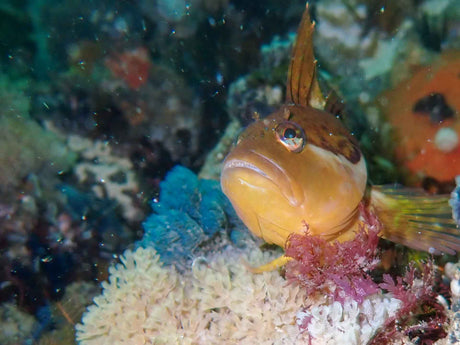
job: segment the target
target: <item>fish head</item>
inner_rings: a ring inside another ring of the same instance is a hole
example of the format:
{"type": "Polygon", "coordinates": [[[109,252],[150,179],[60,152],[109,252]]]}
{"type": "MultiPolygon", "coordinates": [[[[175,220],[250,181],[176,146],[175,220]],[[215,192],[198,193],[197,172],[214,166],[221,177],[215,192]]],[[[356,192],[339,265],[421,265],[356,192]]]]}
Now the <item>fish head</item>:
{"type": "Polygon", "coordinates": [[[333,115],[307,106],[286,105],[273,114],[250,125],[239,137],[235,146],[225,159],[221,177],[222,189],[249,230],[266,241],[284,247],[290,234],[307,232],[313,235],[323,235],[328,238],[334,238],[343,231],[357,213],[357,208],[363,197],[367,178],[366,165],[355,139],[333,115]]]}

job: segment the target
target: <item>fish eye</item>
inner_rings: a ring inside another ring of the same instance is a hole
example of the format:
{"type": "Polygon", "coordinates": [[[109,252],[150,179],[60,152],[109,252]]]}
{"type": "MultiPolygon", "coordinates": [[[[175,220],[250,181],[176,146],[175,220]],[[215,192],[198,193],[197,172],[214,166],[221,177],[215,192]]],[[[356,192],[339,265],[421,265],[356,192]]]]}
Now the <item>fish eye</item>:
{"type": "Polygon", "coordinates": [[[275,129],[276,136],[279,142],[285,146],[289,151],[297,153],[302,151],[304,147],[306,142],[306,138],[305,134],[303,130],[300,126],[293,122],[288,121],[284,121],[278,125],[275,129]]]}

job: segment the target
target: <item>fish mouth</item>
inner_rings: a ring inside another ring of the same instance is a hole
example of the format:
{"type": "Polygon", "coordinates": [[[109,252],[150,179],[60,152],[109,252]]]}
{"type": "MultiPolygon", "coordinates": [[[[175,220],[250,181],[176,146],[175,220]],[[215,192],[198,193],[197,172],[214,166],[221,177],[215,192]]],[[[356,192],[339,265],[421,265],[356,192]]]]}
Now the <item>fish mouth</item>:
{"type": "Polygon", "coordinates": [[[222,172],[222,180],[229,176],[238,179],[242,182],[256,188],[260,188],[264,184],[258,179],[267,180],[278,189],[281,194],[286,198],[290,205],[296,207],[301,205],[304,200],[304,196],[302,190],[299,185],[281,166],[271,159],[251,149],[248,154],[243,158],[235,158],[229,157],[224,164],[222,172]]]}

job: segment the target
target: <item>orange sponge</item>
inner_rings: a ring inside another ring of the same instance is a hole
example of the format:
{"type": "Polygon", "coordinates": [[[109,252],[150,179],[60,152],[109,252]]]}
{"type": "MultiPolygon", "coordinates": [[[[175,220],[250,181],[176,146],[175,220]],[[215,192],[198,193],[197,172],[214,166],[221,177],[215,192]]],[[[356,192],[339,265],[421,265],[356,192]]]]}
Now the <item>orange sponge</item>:
{"type": "Polygon", "coordinates": [[[451,181],[456,175],[460,175],[460,51],[443,53],[433,65],[419,69],[409,80],[403,82],[380,98],[380,103],[387,119],[393,127],[396,141],[396,156],[412,174],[418,177],[431,177],[441,182],[451,181]]]}

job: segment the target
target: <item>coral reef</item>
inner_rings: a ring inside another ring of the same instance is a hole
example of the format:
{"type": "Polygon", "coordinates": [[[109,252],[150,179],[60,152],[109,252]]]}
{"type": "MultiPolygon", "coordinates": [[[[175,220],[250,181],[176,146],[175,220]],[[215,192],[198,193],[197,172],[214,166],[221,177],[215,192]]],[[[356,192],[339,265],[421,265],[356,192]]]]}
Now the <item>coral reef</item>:
{"type": "Polygon", "coordinates": [[[75,162],[76,158],[75,154],[71,152],[58,135],[44,128],[30,117],[29,112],[30,101],[25,93],[29,80],[12,82],[6,75],[0,74],[0,104],[2,111],[0,119],[0,190],[4,192],[11,191],[20,184],[22,180],[33,174],[42,174],[51,179],[71,168],[75,162]]]}
{"type": "Polygon", "coordinates": [[[43,81],[48,77],[42,70],[51,70],[53,83],[37,84],[33,106],[38,117],[50,119],[74,134],[96,136],[101,140],[112,139],[132,149],[142,138],[152,144],[161,143],[176,163],[198,168],[208,151],[216,142],[228,118],[224,108],[228,84],[258,62],[260,45],[277,33],[289,28],[304,5],[299,1],[292,4],[293,10],[285,12],[277,1],[272,0],[246,8],[242,3],[199,1],[189,4],[183,1],[172,2],[145,0],[132,3],[114,3],[105,0],[97,3],[85,1],[77,6],[72,3],[51,7],[48,0],[22,7],[25,19],[30,22],[29,35],[33,37],[37,52],[28,62],[35,67],[36,75],[43,81]],[[73,31],[66,30],[69,22],[73,24],[73,31]],[[269,25],[276,20],[277,26],[269,25]]]}
{"type": "Polygon", "coordinates": [[[443,0],[439,1],[433,0],[426,0],[421,5],[418,12],[418,21],[417,23],[420,30],[421,39],[425,45],[434,50],[440,51],[452,49],[459,49],[460,45],[459,32],[460,28],[458,24],[458,19],[460,15],[460,6],[457,2],[450,0],[443,0]]]}
{"type": "Polygon", "coordinates": [[[81,319],[82,315],[85,310],[87,305],[91,302],[94,296],[100,293],[100,289],[96,284],[88,282],[74,282],[67,287],[66,292],[61,300],[53,302],[50,306],[45,306],[43,312],[49,315],[40,319],[41,325],[35,329],[35,339],[39,339],[36,345],[58,344],[75,344],[75,324],[81,319]]]}
{"type": "Polygon", "coordinates": [[[353,0],[345,2],[338,0],[324,0],[314,5],[317,23],[315,39],[315,50],[323,67],[327,72],[326,78],[333,82],[346,97],[347,101],[371,100],[387,87],[404,79],[411,74],[411,67],[416,64],[429,63],[436,51],[453,49],[458,42],[458,38],[453,37],[458,27],[453,18],[458,17],[459,6],[457,2],[451,0],[439,1],[426,1],[419,5],[411,1],[402,1],[382,4],[378,2],[353,0]],[[363,91],[362,79],[366,80],[368,87],[363,91]]]}
{"type": "MultiPolygon", "coordinates": [[[[341,302],[304,300],[306,286],[290,285],[275,272],[256,277],[245,270],[239,259],[250,260],[255,266],[272,258],[255,248],[253,241],[222,196],[217,182],[199,180],[189,171],[160,183],[174,165],[181,164],[199,172],[201,178],[218,179],[221,162],[242,126],[266,114],[283,100],[286,71],[295,29],[306,1],[296,0],[287,5],[278,1],[147,0],[116,2],[106,0],[69,2],[4,0],[0,5],[0,222],[0,258],[1,344],[39,344],[74,343],[72,323],[80,318],[71,301],[94,294],[79,282],[106,279],[106,266],[141,235],[140,220],[145,217],[150,199],[160,191],[159,202],[152,202],[153,213],[144,224],[146,233],[139,243],[147,248],[125,253],[124,265],[110,271],[126,280],[126,288],[145,284],[125,301],[153,313],[145,332],[158,332],[159,343],[272,343],[279,344],[327,342],[342,329],[362,331],[352,342],[365,342],[390,318],[398,303],[388,295],[354,295],[361,303],[345,300],[341,302]],[[162,320],[163,306],[146,299],[158,292],[169,274],[175,281],[165,307],[170,303],[169,318],[162,320]],[[143,281],[151,270],[158,281],[143,281]],[[162,267],[158,260],[181,267],[162,267]],[[222,136],[221,142],[210,155],[209,151],[222,136]],[[184,318],[174,313],[184,311],[184,318]],[[307,328],[311,337],[301,332],[307,328]]],[[[374,183],[401,181],[400,167],[394,163],[388,124],[383,122],[373,96],[412,75],[413,65],[431,65],[438,55],[459,48],[458,0],[381,2],[362,0],[323,0],[310,3],[317,30],[315,41],[321,81],[338,89],[348,105],[340,116],[362,142],[374,183]]],[[[425,92],[412,105],[424,122],[440,119],[436,109],[452,110],[430,139],[443,153],[458,148],[455,101],[443,92],[444,100],[425,92]]],[[[457,274],[444,279],[452,281],[453,301],[449,316],[458,319],[457,274]]],[[[452,322],[447,331],[453,345],[460,338],[458,323],[452,322]]],[[[112,335],[141,337],[137,331],[123,334],[125,327],[111,328],[112,335]]],[[[110,314],[114,299],[97,299],[110,314]]],[[[115,296],[118,292],[115,280],[104,286],[115,296]]],[[[343,281],[336,281],[337,291],[350,291],[343,281]]],[[[417,172],[439,178],[418,165],[417,172]]],[[[322,291],[334,295],[324,282],[322,291]]],[[[458,211],[457,196],[453,195],[454,209],[458,211]]],[[[453,164],[435,160],[430,165],[453,164]]],[[[127,318],[139,317],[127,309],[127,318]]]]}
{"type": "Polygon", "coordinates": [[[0,278],[1,282],[0,297],[3,301],[10,301],[14,299],[21,308],[33,313],[52,300],[61,298],[68,284],[77,279],[95,279],[108,261],[112,260],[113,254],[120,251],[120,246],[124,246],[131,241],[133,236],[116,212],[114,202],[109,202],[64,183],[57,184],[51,188],[41,184],[37,177],[33,177],[23,188],[19,198],[11,200],[3,199],[0,208],[0,240],[2,247],[0,278]]]}
{"type": "Polygon", "coordinates": [[[28,339],[32,337],[34,331],[37,326],[37,322],[33,316],[28,313],[19,310],[14,303],[3,303],[0,307],[0,342],[5,345],[14,345],[24,343],[28,339]]]}
{"type": "Polygon", "coordinates": [[[31,111],[29,95],[31,80],[27,79],[12,81],[3,73],[0,78],[0,102],[2,109],[1,123],[0,174],[0,186],[1,200],[0,222],[1,264],[0,277],[1,283],[0,298],[3,302],[15,300],[22,310],[33,314],[52,299],[59,298],[65,291],[66,285],[75,279],[78,274],[85,277],[95,276],[95,272],[87,269],[95,263],[109,260],[111,255],[102,260],[104,250],[97,249],[103,232],[108,231],[107,218],[115,225],[110,230],[111,234],[106,243],[108,251],[116,249],[117,245],[110,239],[115,234],[121,235],[115,242],[127,237],[122,231],[127,229],[119,224],[112,208],[97,203],[94,198],[89,197],[77,188],[71,188],[64,181],[72,172],[77,160],[77,155],[50,122],[38,122],[31,111]]]}
{"type": "Polygon", "coordinates": [[[18,185],[28,176],[32,174],[40,174],[47,175],[52,179],[69,168],[74,164],[76,156],[62,143],[64,142],[51,132],[46,131],[26,114],[18,115],[5,115],[1,117],[0,124],[0,135],[2,139],[0,153],[0,187],[3,190],[10,190],[18,185]]]}
{"type": "Polygon", "coordinates": [[[345,338],[348,344],[395,344],[426,343],[445,336],[446,319],[441,318],[445,310],[436,300],[429,274],[418,279],[412,269],[396,283],[388,275],[380,286],[391,292],[386,294],[379,293],[366,296],[361,303],[347,297],[341,302],[309,297],[304,288],[296,283],[288,284],[278,272],[274,271],[256,275],[247,270],[242,260],[256,266],[271,259],[274,255],[269,255],[252,246],[244,252],[231,247],[204,257],[197,257],[185,271],[179,273],[171,266],[163,266],[153,248],[139,248],[135,252],[127,251],[120,257],[121,263],[109,269],[109,281],[102,283],[103,293],[94,299],[94,303],[83,316],[82,323],[76,326],[77,340],[81,345],[100,344],[119,344],[128,341],[132,344],[231,344],[342,344],[345,338]]]}
{"type": "MultiPolygon", "coordinates": [[[[168,67],[157,63],[153,64],[144,47],[140,47],[133,51],[126,52],[130,60],[141,61],[128,63],[135,66],[129,67],[116,52],[113,57],[109,57],[106,63],[111,70],[123,75],[109,78],[102,84],[100,92],[106,95],[106,102],[119,111],[124,121],[130,126],[116,129],[115,136],[127,142],[144,137],[151,142],[160,142],[167,150],[174,161],[178,161],[190,165],[190,158],[197,154],[199,144],[203,111],[194,90],[186,84],[182,76],[175,71],[168,67]],[[123,71],[130,68],[134,71],[123,71]],[[147,69],[146,63],[149,71],[141,71],[147,69]]],[[[104,126],[114,126],[108,122],[113,114],[103,115],[102,107],[107,105],[99,102],[94,105],[101,112],[98,121],[104,126]]]]}
{"type": "Polygon", "coordinates": [[[371,344],[379,344],[400,339],[404,336],[408,337],[411,341],[425,343],[433,342],[447,337],[446,327],[448,319],[447,314],[447,309],[437,298],[437,293],[433,290],[434,282],[434,277],[433,262],[427,262],[422,268],[423,272],[417,272],[411,263],[404,277],[397,277],[395,282],[393,278],[388,274],[383,275],[383,281],[379,286],[383,289],[402,302],[400,308],[394,315],[387,318],[383,327],[383,331],[377,334],[373,339],[371,344]]]}
{"type": "Polygon", "coordinates": [[[119,157],[112,153],[109,143],[98,141],[94,142],[88,139],[73,135],[68,138],[68,146],[75,152],[81,155],[81,160],[76,166],[74,171],[80,183],[92,185],[92,190],[97,197],[102,198],[115,199],[122,208],[123,217],[131,221],[139,221],[142,216],[142,212],[135,204],[133,199],[139,190],[131,161],[123,157],[119,157]]]}
{"type": "Polygon", "coordinates": [[[0,306],[0,340],[1,344],[9,345],[18,344],[35,344],[39,345],[56,344],[75,344],[75,332],[74,327],[77,321],[79,321],[86,307],[100,290],[94,283],[84,282],[76,282],[69,285],[61,301],[56,301],[52,302],[48,305],[41,307],[37,313],[38,319],[30,314],[23,311],[13,303],[5,303],[0,306]]]}

